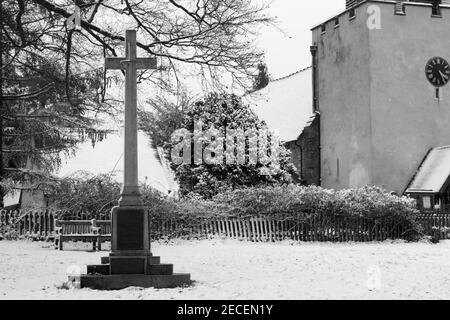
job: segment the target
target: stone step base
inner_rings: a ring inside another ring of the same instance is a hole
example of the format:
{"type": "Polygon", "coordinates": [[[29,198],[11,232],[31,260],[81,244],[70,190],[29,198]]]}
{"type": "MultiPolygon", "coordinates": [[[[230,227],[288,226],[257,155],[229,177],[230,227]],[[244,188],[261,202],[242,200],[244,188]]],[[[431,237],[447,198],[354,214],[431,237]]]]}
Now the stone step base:
{"type": "Polygon", "coordinates": [[[109,256],[105,257],[101,257],[101,264],[109,264],[109,260],[110,262],[109,257],[109,256]]]}
{"type": "MultiPolygon", "coordinates": [[[[150,264],[147,268],[147,274],[150,275],[172,275],[173,273],[173,265],[171,264],[150,264]]],[[[108,264],[103,264],[99,265],[88,265],[87,268],[87,275],[109,275],[111,274],[110,265],[108,264]]]]}
{"type": "Polygon", "coordinates": [[[77,289],[88,288],[102,290],[118,290],[130,287],[155,288],[173,288],[191,285],[191,281],[190,274],[173,274],[171,275],[91,275],[69,276],[69,285],[70,285],[77,289]]]}
{"type": "MultiPolygon", "coordinates": [[[[160,264],[160,260],[161,261],[160,257],[154,256],[150,257],[148,257],[150,265],[151,264],[160,264]]],[[[108,256],[104,256],[106,257],[101,257],[101,264],[109,264],[110,262],[110,257],[108,256]]]]}
{"type": "Polygon", "coordinates": [[[104,275],[109,275],[110,273],[110,265],[108,264],[104,264],[100,265],[88,265],[87,268],[87,274],[90,275],[97,275],[95,274],[104,275]]]}
{"type": "Polygon", "coordinates": [[[150,275],[172,275],[173,273],[173,264],[152,264],[148,266],[148,268],[147,273],[150,275]]]}

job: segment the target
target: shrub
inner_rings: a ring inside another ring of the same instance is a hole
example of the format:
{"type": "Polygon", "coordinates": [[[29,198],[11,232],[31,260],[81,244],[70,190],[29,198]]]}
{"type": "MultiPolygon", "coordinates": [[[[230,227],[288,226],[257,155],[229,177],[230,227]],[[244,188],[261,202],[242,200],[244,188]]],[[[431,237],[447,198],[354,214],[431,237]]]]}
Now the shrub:
{"type": "MultiPolygon", "coordinates": [[[[251,187],[225,191],[209,199],[204,199],[203,195],[191,193],[179,200],[172,199],[147,186],[141,186],[143,203],[149,210],[151,222],[155,225],[160,225],[163,221],[176,223],[179,229],[173,231],[178,235],[189,234],[191,227],[216,218],[244,218],[260,216],[267,216],[297,223],[309,224],[312,220],[324,232],[331,229],[342,231],[342,223],[354,232],[361,233],[361,222],[374,233],[383,234],[392,234],[391,230],[400,230],[401,238],[408,240],[418,240],[421,234],[421,226],[418,220],[418,213],[414,200],[410,198],[394,196],[377,187],[369,187],[336,191],[314,186],[307,187],[294,185],[280,186],[251,187]]],[[[120,185],[107,176],[89,176],[84,179],[66,181],[55,202],[60,210],[76,210],[97,214],[101,212],[107,214],[117,202],[120,192],[120,185]]]]}
{"type": "Polygon", "coordinates": [[[0,229],[0,240],[18,240],[19,238],[19,234],[13,226],[6,225],[8,226],[1,226],[0,229]]]}
{"type": "MultiPolygon", "coordinates": [[[[120,197],[121,188],[121,184],[113,179],[112,175],[106,174],[95,175],[85,172],[79,172],[72,176],[61,180],[49,196],[50,200],[50,208],[72,214],[84,213],[96,216],[109,215],[112,208],[117,205],[120,197]]],[[[142,196],[143,204],[150,208],[155,206],[154,212],[159,211],[155,209],[161,207],[162,210],[166,204],[165,197],[158,191],[148,186],[144,185],[140,189],[142,196]]],[[[165,210],[170,210],[166,207],[165,210]]]]}
{"type": "Polygon", "coordinates": [[[185,196],[192,192],[199,194],[208,199],[221,192],[245,186],[260,186],[292,183],[291,175],[296,171],[291,159],[291,153],[280,143],[275,144],[279,164],[273,163],[266,165],[254,164],[250,161],[252,146],[249,141],[244,141],[243,154],[245,154],[245,164],[232,164],[224,160],[223,151],[231,152],[225,138],[228,130],[240,129],[248,133],[253,131],[268,130],[267,124],[259,119],[250,107],[243,102],[241,98],[233,94],[219,93],[211,93],[194,103],[186,98],[181,98],[181,106],[176,106],[166,101],[160,101],[153,105],[157,110],[153,113],[141,113],[140,118],[141,128],[150,135],[151,139],[156,146],[164,149],[166,158],[170,163],[179,184],[181,194],[185,196]],[[201,153],[206,150],[215,150],[213,158],[217,163],[202,162],[201,164],[189,163],[179,163],[172,158],[171,153],[175,154],[180,142],[173,133],[177,130],[184,129],[191,133],[195,132],[195,127],[197,123],[202,123],[202,134],[197,134],[193,137],[194,143],[201,147],[201,153]],[[219,130],[214,134],[209,130],[213,128],[219,130]],[[213,135],[215,142],[210,141],[213,135]]]}
{"type": "Polygon", "coordinates": [[[309,222],[313,220],[324,228],[336,228],[335,222],[337,217],[351,228],[359,228],[361,221],[373,228],[374,232],[387,234],[394,228],[401,228],[402,239],[415,240],[419,239],[421,232],[421,226],[417,219],[419,213],[412,198],[394,196],[377,187],[369,187],[337,191],[324,189],[316,186],[307,187],[291,185],[271,187],[239,189],[222,193],[207,201],[193,198],[185,199],[179,202],[176,207],[181,208],[185,214],[194,215],[190,218],[205,221],[215,217],[239,217],[268,216],[295,222],[309,222]]]}

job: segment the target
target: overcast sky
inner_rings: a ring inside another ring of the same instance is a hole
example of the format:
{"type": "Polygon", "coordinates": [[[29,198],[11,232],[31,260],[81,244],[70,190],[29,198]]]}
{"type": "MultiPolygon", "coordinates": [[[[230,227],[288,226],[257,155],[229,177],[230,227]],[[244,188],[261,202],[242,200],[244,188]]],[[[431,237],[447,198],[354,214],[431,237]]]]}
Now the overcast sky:
{"type": "Polygon", "coordinates": [[[266,54],[266,63],[273,78],[277,78],[294,72],[311,64],[311,58],[309,50],[311,43],[311,28],[327,19],[336,15],[345,9],[345,0],[273,0],[269,12],[271,15],[276,17],[279,22],[279,27],[286,33],[284,34],[272,28],[264,28],[258,41],[259,46],[265,50],[266,54]]]}

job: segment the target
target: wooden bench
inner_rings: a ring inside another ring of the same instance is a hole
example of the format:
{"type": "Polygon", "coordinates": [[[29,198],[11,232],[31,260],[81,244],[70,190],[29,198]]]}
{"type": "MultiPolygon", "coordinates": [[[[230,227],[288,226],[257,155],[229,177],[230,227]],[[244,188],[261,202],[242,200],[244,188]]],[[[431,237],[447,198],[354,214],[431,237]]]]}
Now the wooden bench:
{"type": "Polygon", "coordinates": [[[111,239],[112,227],[112,221],[110,220],[93,220],[93,230],[97,232],[98,238],[97,242],[98,246],[98,250],[101,251],[101,243],[105,241],[110,241],[111,239]]]}
{"type": "Polygon", "coordinates": [[[86,241],[91,241],[93,245],[93,250],[101,250],[101,245],[102,241],[111,240],[111,221],[107,220],[67,220],[59,220],[55,219],[54,226],[55,224],[55,248],[63,251],[63,242],[67,240],[86,241]]]}

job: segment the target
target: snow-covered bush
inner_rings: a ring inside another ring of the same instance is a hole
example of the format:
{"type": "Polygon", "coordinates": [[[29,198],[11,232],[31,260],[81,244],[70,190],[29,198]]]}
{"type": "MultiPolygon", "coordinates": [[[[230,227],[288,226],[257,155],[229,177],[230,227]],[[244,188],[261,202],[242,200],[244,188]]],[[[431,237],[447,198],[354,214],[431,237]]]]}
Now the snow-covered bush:
{"type": "Polygon", "coordinates": [[[140,112],[140,128],[150,136],[154,146],[163,148],[165,156],[170,163],[180,187],[180,193],[184,196],[190,193],[194,192],[207,199],[225,191],[247,186],[256,186],[260,187],[287,184],[292,182],[292,176],[296,170],[292,163],[290,151],[283,146],[279,141],[273,143],[273,149],[277,155],[277,161],[264,164],[259,161],[251,161],[252,156],[255,151],[264,154],[264,149],[259,143],[272,141],[271,136],[266,134],[269,130],[267,124],[259,119],[250,106],[244,103],[241,98],[233,94],[217,93],[211,93],[194,103],[188,99],[183,99],[180,107],[164,101],[156,101],[151,105],[156,109],[153,113],[140,112]],[[180,144],[179,139],[174,139],[175,129],[182,129],[192,135],[186,144],[191,146],[189,154],[183,156],[183,162],[174,161],[173,154],[181,155],[177,148],[180,144]],[[241,137],[246,139],[235,148],[234,139],[231,148],[225,139],[231,131],[240,130],[249,135],[241,137]],[[237,156],[239,147],[246,161],[228,161],[225,154],[237,156]],[[218,153],[212,151],[214,161],[206,161],[206,150],[218,150],[218,153]],[[251,136],[252,132],[264,133],[258,137],[266,137],[259,140],[255,143],[255,136],[251,136]],[[201,161],[193,161],[198,156],[201,161]],[[209,136],[214,131],[215,135],[209,136]],[[200,154],[195,156],[196,151],[200,154]]]}
{"type": "MultiPolygon", "coordinates": [[[[102,174],[96,175],[86,172],[81,171],[69,177],[64,178],[58,181],[58,182],[47,196],[49,197],[50,208],[59,211],[74,215],[79,213],[90,214],[94,217],[108,216],[112,208],[117,205],[121,190],[121,183],[117,182],[111,174],[102,174]]],[[[148,186],[141,186],[142,199],[145,206],[150,207],[154,205],[158,207],[165,197],[158,191],[148,186]]]]}
{"type": "Polygon", "coordinates": [[[0,240],[18,240],[19,238],[19,234],[13,226],[7,225],[3,225],[5,226],[0,226],[0,240]]]}
{"type": "MultiPolygon", "coordinates": [[[[193,226],[218,218],[244,218],[266,216],[301,224],[308,225],[312,222],[323,233],[327,230],[343,230],[343,226],[352,233],[367,235],[368,231],[378,234],[377,238],[392,234],[407,240],[418,240],[421,235],[421,225],[418,220],[418,212],[414,199],[395,196],[377,187],[369,187],[336,191],[314,186],[285,185],[281,186],[249,187],[225,191],[209,199],[204,199],[203,195],[192,193],[178,200],[166,197],[150,187],[140,187],[144,206],[148,208],[153,226],[152,230],[155,236],[161,223],[170,221],[177,226],[173,236],[188,235],[193,226]]],[[[113,206],[117,204],[120,192],[120,184],[105,176],[90,176],[80,179],[66,180],[59,191],[55,191],[54,205],[61,210],[96,214],[100,213],[108,214],[113,206]]]]}
{"type": "MultiPolygon", "coordinates": [[[[417,240],[421,234],[421,225],[418,220],[418,213],[414,200],[410,198],[395,196],[377,187],[368,187],[336,191],[314,186],[306,187],[294,185],[257,188],[248,188],[225,192],[216,196],[210,201],[204,202],[201,210],[192,210],[192,214],[198,216],[205,215],[205,220],[215,216],[241,217],[264,216],[276,217],[296,222],[313,221],[320,224],[322,228],[334,228],[338,220],[351,228],[360,228],[362,221],[380,234],[390,234],[394,228],[401,228],[401,238],[408,240],[417,240]]],[[[189,202],[184,204],[184,207],[189,207],[189,202]]]]}

